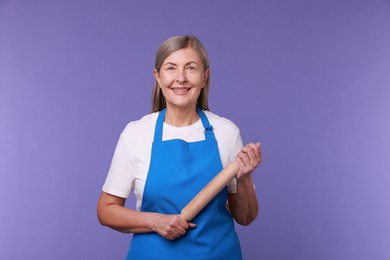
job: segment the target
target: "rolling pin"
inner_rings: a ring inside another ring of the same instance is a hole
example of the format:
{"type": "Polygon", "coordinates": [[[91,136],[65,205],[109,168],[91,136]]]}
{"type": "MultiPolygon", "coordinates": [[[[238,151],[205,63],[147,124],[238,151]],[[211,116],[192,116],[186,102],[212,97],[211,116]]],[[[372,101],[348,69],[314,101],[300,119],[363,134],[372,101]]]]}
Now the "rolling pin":
{"type": "Polygon", "coordinates": [[[203,188],[181,211],[180,216],[187,221],[191,221],[223,188],[238,174],[239,168],[237,163],[238,162],[234,161],[230,163],[223,169],[203,188]]]}

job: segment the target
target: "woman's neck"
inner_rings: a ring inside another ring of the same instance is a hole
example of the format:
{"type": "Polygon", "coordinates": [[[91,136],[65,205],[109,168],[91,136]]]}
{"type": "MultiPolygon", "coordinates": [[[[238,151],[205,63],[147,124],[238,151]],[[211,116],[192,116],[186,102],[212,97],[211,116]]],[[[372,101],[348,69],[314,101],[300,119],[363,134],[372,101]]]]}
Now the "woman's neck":
{"type": "Polygon", "coordinates": [[[196,110],[196,107],[185,109],[181,108],[177,108],[167,107],[165,118],[165,122],[170,125],[178,127],[182,127],[191,125],[198,121],[199,120],[199,116],[196,110]]]}

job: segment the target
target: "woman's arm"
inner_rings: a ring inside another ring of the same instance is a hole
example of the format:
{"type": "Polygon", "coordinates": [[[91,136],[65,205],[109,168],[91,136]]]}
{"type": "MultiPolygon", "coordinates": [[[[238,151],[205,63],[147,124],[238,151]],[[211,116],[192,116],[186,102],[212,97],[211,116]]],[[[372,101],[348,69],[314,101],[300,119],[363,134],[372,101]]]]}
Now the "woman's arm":
{"type": "Polygon", "coordinates": [[[242,225],[248,225],[257,218],[258,210],[258,203],[252,180],[252,175],[255,169],[262,161],[262,157],[260,147],[260,143],[255,144],[249,144],[242,148],[241,152],[237,156],[236,160],[239,166],[239,171],[237,177],[237,193],[229,194],[228,200],[229,204],[229,208],[232,215],[237,222],[242,225]]]}
{"type": "Polygon", "coordinates": [[[172,215],[149,212],[139,212],[124,207],[125,203],[125,199],[103,192],[102,192],[98,202],[97,211],[99,222],[103,225],[124,233],[139,233],[156,232],[168,239],[173,240],[185,234],[188,228],[194,228],[195,224],[186,222],[185,220],[178,215],[172,215]]]}

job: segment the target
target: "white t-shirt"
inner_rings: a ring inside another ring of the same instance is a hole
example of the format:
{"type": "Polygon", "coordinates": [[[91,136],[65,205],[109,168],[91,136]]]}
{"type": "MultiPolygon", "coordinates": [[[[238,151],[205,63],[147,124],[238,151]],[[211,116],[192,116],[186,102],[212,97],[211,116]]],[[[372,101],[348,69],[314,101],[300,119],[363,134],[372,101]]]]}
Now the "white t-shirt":
{"type": "MultiPolygon", "coordinates": [[[[156,121],[159,113],[153,113],[143,117],[139,120],[131,122],[127,125],[121,134],[114,153],[108,175],[103,187],[104,192],[127,199],[133,190],[137,201],[136,209],[140,211],[144,187],[149,168],[156,121]]],[[[204,111],[210,123],[213,127],[214,134],[216,138],[223,167],[235,160],[236,156],[243,146],[243,144],[238,127],[232,122],[209,111],[204,111]]],[[[164,123],[163,128],[163,140],[181,139],[187,142],[192,142],[205,140],[203,124],[200,119],[196,123],[185,127],[177,127],[164,123]]],[[[236,181],[235,179],[228,185],[229,193],[236,193],[236,181]]]]}

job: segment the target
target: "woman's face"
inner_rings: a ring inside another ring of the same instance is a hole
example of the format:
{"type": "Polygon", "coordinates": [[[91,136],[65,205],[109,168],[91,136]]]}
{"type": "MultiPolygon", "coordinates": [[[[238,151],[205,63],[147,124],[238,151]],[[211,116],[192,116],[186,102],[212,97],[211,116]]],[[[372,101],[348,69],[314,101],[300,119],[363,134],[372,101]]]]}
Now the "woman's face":
{"type": "Polygon", "coordinates": [[[155,69],[154,73],[155,77],[161,89],[166,101],[167,108],[172,107],[186,109],[196,108],[197,97],[199,97],[201,90],[204,86],[209,75],[209,70],[205,70],[197,52],[193,48],[189,47],[187,48],[178,50],[167,57],[163,63],[159,72],[155,69]]]}

